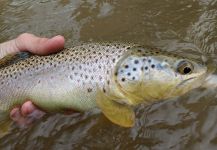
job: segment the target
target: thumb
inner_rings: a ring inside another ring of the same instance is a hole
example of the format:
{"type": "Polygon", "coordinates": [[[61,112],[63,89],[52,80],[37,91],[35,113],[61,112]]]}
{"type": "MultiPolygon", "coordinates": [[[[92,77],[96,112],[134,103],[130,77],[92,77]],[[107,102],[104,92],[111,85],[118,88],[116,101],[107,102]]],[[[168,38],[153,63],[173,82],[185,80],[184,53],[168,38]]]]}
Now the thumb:
{"type": "Polygon", "coordinates": [[[36,36],[32,34],[27,33],[23,33],[25,34],[22,34],[15,39],[15,44],[19,52],[20,51],[28,51],[32,53],[41,55],[45,55],[59,51],[64,48],[64,45],[65,41],[64,37],[59,35],[54,37],[50,39],[46,38],[41,38],[36,36]]]}

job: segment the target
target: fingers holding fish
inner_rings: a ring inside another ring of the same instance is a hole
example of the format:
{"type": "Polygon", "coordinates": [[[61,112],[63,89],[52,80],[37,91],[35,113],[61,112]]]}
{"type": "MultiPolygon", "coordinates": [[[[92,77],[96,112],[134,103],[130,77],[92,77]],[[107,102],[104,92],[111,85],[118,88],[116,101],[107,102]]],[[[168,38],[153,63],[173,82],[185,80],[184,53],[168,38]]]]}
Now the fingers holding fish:
{"type": "Polygon", "coordinates": [[[36,121],[42,118],[46,113],[37,108],[31,101],[28,101],[26,102],[21,106],[13,108],[10,113],[10,118],[15,122],[19,125],[17,126],[23,127],[27,127],[36,121]]]}
{"type": "Polygon", "coordinates": [[[56,52],[64,48],[64,45],[65,41],[64,37],[59,35],[55,36],[54,37],[49,39],[50,38],[44,38],[38,37],[32,34],[27,33],[23,33],[25,34],[22,34],[15,39],[16,48],[19,49],[16,51],[28,51],[35,54],[43,55],[47,55],[51,53],[56,52]]]}

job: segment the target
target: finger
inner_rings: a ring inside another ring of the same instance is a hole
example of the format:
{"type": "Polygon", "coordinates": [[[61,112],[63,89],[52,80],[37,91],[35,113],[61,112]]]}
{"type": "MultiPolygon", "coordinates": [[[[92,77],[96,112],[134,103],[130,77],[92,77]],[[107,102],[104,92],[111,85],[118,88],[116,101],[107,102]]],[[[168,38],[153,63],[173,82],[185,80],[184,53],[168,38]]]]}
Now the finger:
{"type": "Polygon", "coordinates": [[[24,103],[21,107],[21,114],[24,116],[26,116],[30,114],[35,110],[37,109],[36,106],[35,107],[31,101],[28,101],[24,103]]]}
{"type": "Polygon", "coordinates": [[[10,118],[21,128],[24,128],[29,126],[33,123],[41,118],[45,115],[45,112],[44,112],[40,110],[35,106],[34,105],[31,101],[28,101],[24,103],[21,107],[17,107],[11,110],[10,114],[10,118]]]}
{"type": "Polygon", "coordinates": [[[22,115],[21,115],[19,107],[15,107],[17,108],[13,108],[10,113],[10,118],[14,121],[16,122],[22,118],[22,115]]]}
{"type": "Polygon", "coordinates": [[[36,119],[36,120],[39,119],[45,115],[45,112],[42,111],[35,106],[31,101],[28,101],[24,103],[21,108],[21,113],[23,117],[29,118],[36,119]]]}
{"type": "Polygon", "coordinates": [[[21,108],[17,107],[13,109],[12,110],[10,113],[10,118],[21,128],[27,127],[29,124],[27,124],[27,120],[21,115],[20,109],[21,108]]]}
{"type": "Polygon", "coordinates": [[[56,52],[64,48],[64,45],[65,41],[64,37],[59,35],[54,37],[50,39],[46,38],[41,38],[36,36],[32,34],[27,33],[23,33],[25,34],[22,34],[15,39],[16,47],[17,47],[19,51],[29,51],[32,53],[41,55],[45,55],[56,52]]]}

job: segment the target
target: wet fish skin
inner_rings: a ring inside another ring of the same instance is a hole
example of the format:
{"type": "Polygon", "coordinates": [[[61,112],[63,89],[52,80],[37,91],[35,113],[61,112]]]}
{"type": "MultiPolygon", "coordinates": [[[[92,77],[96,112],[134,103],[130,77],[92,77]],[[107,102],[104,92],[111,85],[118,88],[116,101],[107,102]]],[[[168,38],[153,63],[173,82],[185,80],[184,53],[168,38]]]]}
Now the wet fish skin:
{"type": "MultiPolygon", "coordinates": [[[[110,100],[124,105],[133,106],[142,103],[146,103],[181,95],[189,91],[202,85],[208,73],[207,67],[200,62],[193,60],[168,52],[162,51],[156,48],[139,46],[135,44],[109,43],[90,43],[63,50],[62,52],[48,56],[34,56],[18,62],[9,66],[5,66],[0,69],[0,112],[7,112],[15,106],[23,103],[30,98],[36,105],[45,110],[50,111],[60,112],[64,110],[72,109],[82,111],[88,110],[98,106],[103,110],[109,108],[115,112],[116,103],[110,105],[110,103],[100,104],[96,101],[101,99],[110,100]],[[186,74],[178,72],[179,65],[183,62],[190,66],[191,72],[186,74]]],[[[133,118],[132,112],[127,108],[125,113],[130,113],[133,118]]],[[[133,124],[127,125],[128,119],[123,126],[130,126],[133,124]]]]}
{"type": "Polygon", "coordinates": [[[30,99],[38,106],[48,111],[60,111],[64,109],[72,108],[80,111],[87,110],[96,106],[95,100],[95,94],[98,86],[102,89],[106,74],[111,74],[112,69],[118,60],[127,49],[132,45],[126,44],[86,44],[66,49],[59,53],[47,56],[34,56],[9,66],[5,67],[0,70],[0,87],[1,91],[0,96],[0,111],[7,111],[17,105],[22,104],[25,100],[30,99]]]}

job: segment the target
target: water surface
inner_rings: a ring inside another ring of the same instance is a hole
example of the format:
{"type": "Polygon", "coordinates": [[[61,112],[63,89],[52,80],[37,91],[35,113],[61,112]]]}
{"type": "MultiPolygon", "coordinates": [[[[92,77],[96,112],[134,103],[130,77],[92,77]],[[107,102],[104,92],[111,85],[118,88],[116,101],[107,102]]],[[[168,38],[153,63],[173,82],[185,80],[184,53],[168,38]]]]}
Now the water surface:
{"type": "MultiPolygon", "coordinates": [[[[28,32],[41,36],[49,37],[60,34],[66,37],[66,48],[76,43],[90,41],[128,41],[151,45],[155,45],[167,50],[194,49],[207,53],[216,53],[217,49],[217,0],[211,0],[119,0],[108,1],[92,0],[41,0],[37,1],[29,0],[0,0],[0,42],[14,38],[21,33],[28,32]]],[[[20,129],[15,125],[12,126],[10,133],[0,139],[0,145],[1,149],[87,149],[136,149],[140,150],[153,149],[217,149],[217,100],[213,91],[201,89],[197,89],[181,97],[175,99],[152,104],[147,106],[143,105],[139,106],[136,110],[137,118],[135,127],[130,129],[121,128],[113,124],[106,119],[100,113],[89,112],[67,116],[59,114],[47,116],[29,128],[27,129],[20,129]]]]}

